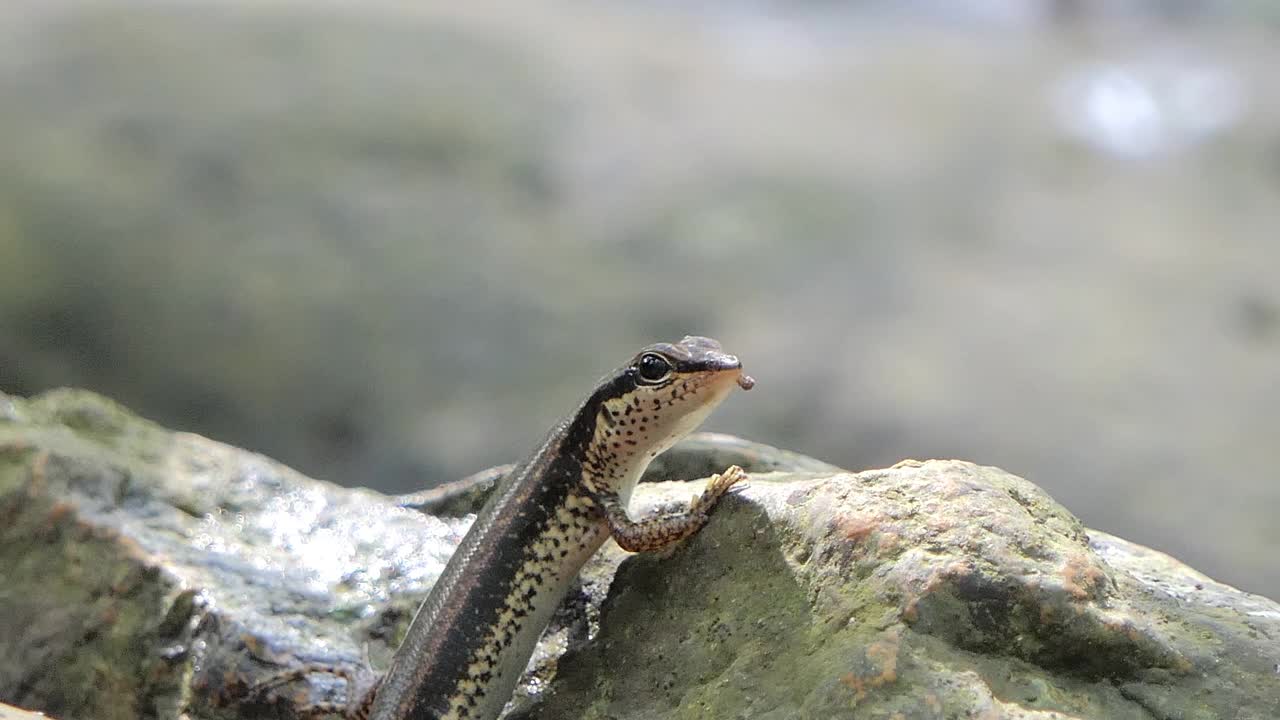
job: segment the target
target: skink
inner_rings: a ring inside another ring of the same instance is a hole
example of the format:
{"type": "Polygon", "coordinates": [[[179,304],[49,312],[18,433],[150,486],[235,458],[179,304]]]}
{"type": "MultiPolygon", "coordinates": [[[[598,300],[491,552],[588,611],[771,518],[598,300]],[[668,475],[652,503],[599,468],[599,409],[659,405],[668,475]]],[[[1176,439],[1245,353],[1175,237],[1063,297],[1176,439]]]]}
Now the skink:
{"type": "Polygon", "coordinates": [[[736,465],[711,478],[704,492],[682,513],[638,521],[627,516],[627,505],[637,481],[651,460],[698,426],[735,386],[749,389],[753,384],[736,357],[725,353],[714,339],[690,336],[678,342],[647,346],[624,366],[603,379],[577,410],[557,424],[538,448],[500,481],[417,613],[384,678],[345,714],[354,720],[494,720],[510,698],[542,632],[582,566],[610,536],[626,551],[656,551],[700,531],[720,498],[747,475],[736,465]]]}

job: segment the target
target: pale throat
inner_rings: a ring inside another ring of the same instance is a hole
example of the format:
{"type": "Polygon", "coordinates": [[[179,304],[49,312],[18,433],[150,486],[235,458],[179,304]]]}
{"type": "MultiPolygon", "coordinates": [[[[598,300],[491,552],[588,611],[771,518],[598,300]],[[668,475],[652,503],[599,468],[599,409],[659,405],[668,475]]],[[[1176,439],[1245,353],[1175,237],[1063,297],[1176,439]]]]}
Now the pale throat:
{"type": "Polygon", "coordinates": [[[586,453],[588,460],[583,469],[583,481],[591,491],[616,493],[625,506],[628,502],[640,478],[653,459],[698,427],[728,393],[728,387],[723,389],[704,385],[690,392],[679,401],[670,401],[657,408],[653,407],[653,397],[639,397],[637,393],[604,401],[598,413],[595,431],[586,453]]]}

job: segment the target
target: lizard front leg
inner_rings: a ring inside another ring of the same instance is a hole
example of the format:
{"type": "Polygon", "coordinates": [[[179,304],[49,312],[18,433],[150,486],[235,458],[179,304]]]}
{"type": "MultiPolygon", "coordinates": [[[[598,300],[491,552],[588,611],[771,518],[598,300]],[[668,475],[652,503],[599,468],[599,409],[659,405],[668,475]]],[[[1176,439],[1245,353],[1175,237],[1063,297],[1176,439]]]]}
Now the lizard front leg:
{"type": "Polygon", "coordinates": [[[747,475],[739,466],[731,466],[722,473],[712,476],[702,494],[693,499],[685,512],[667,515],[645,520],[635,521],[628,516],[626,508],[619,496],[612,492],[599,493],[598,501],[606,516],[611,534],[620,547],[630,552],[639,552],[659,550],[695,534],[707,524],[711,512],[720,499],[736,484],[746,479],[747,475]]]}

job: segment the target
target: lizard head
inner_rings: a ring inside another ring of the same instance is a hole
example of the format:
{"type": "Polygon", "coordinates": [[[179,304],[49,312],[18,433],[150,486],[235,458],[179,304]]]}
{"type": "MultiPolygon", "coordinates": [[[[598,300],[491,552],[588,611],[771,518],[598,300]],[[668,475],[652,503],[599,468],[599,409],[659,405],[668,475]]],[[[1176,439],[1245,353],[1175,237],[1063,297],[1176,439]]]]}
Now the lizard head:
{"type": "Polygon", "coordinates": [[[597,461],[611,466],[614,473],[625,478],[621,485],[633,484],[651,460],[697,427],[725,399],[735,386],[749,389],[755,382],[743,373],[738,357],[723,352],[719,343],[711,338],[689,336],[675,343],[658,343],[644,348],[604,386],[606,395],[599,398],[592,449],[597,461]]]}

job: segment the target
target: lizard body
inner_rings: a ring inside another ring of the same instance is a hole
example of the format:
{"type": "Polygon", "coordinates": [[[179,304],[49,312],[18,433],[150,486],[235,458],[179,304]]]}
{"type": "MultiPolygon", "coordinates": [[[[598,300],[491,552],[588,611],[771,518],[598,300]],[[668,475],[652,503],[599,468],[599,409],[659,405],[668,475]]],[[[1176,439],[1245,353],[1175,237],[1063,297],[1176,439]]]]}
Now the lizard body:
{"type": "Polygon", "coordinates": [[[634,522],[625,512],[633,489],[651,460],[698,426],[736,385],[748,390],[754,382],[742,373],[740,362],[709,338],[687,337],[676,343],[661,343],[644,348],[631,362],[604,378],[576,411],[559,422],[527,459],[503,476],[417,613],[385,676],[345,715],[353,720],[494,720],[510,698],[542,632],[582,566],[610,536],[629,551],[658,550],[695,533],[705,525],[716,502],[746,474],[736,465],[713,477],[686,512],[634,522]]]}

